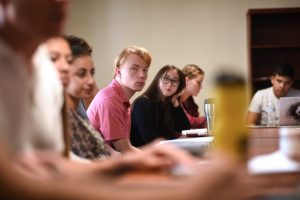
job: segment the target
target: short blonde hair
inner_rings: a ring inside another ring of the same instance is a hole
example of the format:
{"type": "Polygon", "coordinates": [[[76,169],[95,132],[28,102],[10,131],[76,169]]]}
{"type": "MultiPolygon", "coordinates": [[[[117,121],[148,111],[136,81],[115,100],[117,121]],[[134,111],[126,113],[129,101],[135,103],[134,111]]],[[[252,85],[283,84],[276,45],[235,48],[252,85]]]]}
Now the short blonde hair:
{"type": "MultiPolygon", "coordinates": [[[[119,55],[115,58],[114,66],[115,68],[119,68],[124,63],[126,59],[129,55],[134,54],[138,56],[145,61],[148,66],[150,66],[151,62],[151,56],[148,50],[142,47],[136,46],[129,46],[121,51],[119,55]]],[[[114,76],[115,78],[115,73],[114,76]]]]}
{"type": "Polygon", "coordinates": [[[189,77],[187,78],[192,79],[199,75],[203,75],[205,74],[203,70],[201,68],[194,64],[190,64],[186,65],[186,66],[182,68],[182,72],[184,73],[185,77],[189,77]]]}

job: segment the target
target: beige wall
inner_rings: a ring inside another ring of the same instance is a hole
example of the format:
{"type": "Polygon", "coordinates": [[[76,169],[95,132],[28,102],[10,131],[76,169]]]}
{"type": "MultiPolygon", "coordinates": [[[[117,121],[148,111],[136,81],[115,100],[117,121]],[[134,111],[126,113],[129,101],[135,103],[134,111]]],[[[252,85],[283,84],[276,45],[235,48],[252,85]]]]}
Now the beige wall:
{"type": "Polygon", "coordinates": [[[247,45],[246,12],[250,8],[300,7],[300,0],[73,0],[71,6],[69,19],[66,31],[67,34],[74,34],[85,38],[94,47],[94,58],[96,66],[96,79],[100,88],[104,87],[111,81],[113,70],[112,64],[115,57],[121,49],[129,45],[133,44],[142,46],[146,48],[152,53],[153,61],[149,74],[147,85],[151,82],[155,74],[163,65],[172,64],[182,68],[185,64],[192,63],[199,65],[206,73],[203,89],[195,100],[200,104],[201,112],[204,99],[212,96],[212,82],[215,72],[222,70],[223,68],[235,70],[247,76],[247,45]]]}

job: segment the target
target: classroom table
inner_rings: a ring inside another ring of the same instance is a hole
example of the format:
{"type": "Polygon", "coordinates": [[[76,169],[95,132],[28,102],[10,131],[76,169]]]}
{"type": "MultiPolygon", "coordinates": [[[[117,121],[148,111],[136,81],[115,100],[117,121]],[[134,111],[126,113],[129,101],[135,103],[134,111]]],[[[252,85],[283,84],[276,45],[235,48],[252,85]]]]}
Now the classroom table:
{"type": "MultiPolygon", "coordinates": [[[[276,196],[285,194],[292,195],[299,195],[294,199],[300,198],[300,193],[299,189],[300,181],[300,171],[296,172],[275,173],[257,174],[249,174],[246,168],[245,173],[245,178],[255,182],[260,189],[263,190],[266,196],[276,196]]],[[[269,154],[275,151],[279,150],[279,135],[281,128],[286,128],[292,131],[296,129],[300,131],[300,127],[249,127],[248,152],[248,157],[249,159],[262,155],[269,154]]],[[[121,176],[118,182],[118,186],[134,187],[132,188],[141,187],[156,187],[160,189],[167,187],[175,187],[181,184],[180,182],[181,178],[175,177],[169,174],[163,173],[156,173],[146,172],[140,173],[134,172],[136,173],[128,173],[121,176]]]]}

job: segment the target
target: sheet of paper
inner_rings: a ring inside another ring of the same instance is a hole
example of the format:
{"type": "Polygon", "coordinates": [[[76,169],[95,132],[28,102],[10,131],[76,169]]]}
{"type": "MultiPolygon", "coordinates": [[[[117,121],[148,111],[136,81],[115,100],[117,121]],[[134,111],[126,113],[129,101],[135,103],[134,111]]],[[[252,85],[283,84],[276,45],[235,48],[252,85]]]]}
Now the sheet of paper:
{"type": "Polygon", "coordinates": [[[213,141],[213,137],[212,136],[209,136],[205,137],[200,137],[186,138],[182,138],[171,140],[167,140],[159,142],[157,145],[166,144],[168,144],[176,146],[178,148],[184,149],[192,153],[197,155],[198,154],[200,155],[205,152],[208,147],[211,146],[211,145],[213,141]]]}
{"type": "Polygon", "coordinates": [[[295,172],[299,172],[300,170],[300,162],[297,162],[290,159],[281,152],[280,151],[276,151],[276,152],[269,154],[258,156],[255,157],[248,161],[248,169],[250,173],[255,174],[278,173],[295,172]]]}
{"type": "Polygon", "coordinates": [[[201,128],[203,129],[196,129],[184,130],[182,131],[182,135],[188,136],[191,135],[200,136],[204,136],[208,135],[207,130],[206,128],[201,128]]]}

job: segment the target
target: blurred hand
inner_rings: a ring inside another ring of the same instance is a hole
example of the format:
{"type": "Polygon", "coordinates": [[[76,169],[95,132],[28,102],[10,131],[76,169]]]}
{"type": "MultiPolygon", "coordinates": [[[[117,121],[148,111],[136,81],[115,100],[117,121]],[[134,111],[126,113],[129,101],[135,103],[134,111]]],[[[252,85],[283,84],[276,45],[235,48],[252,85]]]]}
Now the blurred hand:
{"type": "Polygon", "coordinates": [[[165,145],[167,144],[155,146],[157,141],[141,148],[142,151],[138,153],[129,153],[119,158],[125,166],[131,169],[138,170],[167,170],[177,165],[182,165],[193,169],[196,164],[196,159],[186,152],[182,150],[176,148],[170,145],[165,145]]]}
{"type": "Polygon", "coordinates": [[[188,187],[195,191],[199,191],[194,193],[196,195],[192,198],[198,199],[217,200],[221,199],[240,200],[256,199],[264,194],[258,187],[253,178],[248,172],[246,168],[245,163],[241,162],[235,158],[228,155],[224,153],[219,152],[215,154],[214,152],[209,159],[205,164],[199,165],[197,172],[199,172],[193,176],[194,181],[188,187]]]}
{"type": "Polygon", "coordinates": [[[22,175],[32,179],[39,180],[51,179],[51,178],[55,177],[58,173],[57,162],[61,159],[61,155],[55,152],[43,151],[38,151],[34,152],[29,152],[23,153],[17,156],[17,157],[12,164],[12,167],[16,170],[22,175]]]}

